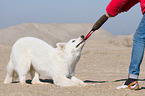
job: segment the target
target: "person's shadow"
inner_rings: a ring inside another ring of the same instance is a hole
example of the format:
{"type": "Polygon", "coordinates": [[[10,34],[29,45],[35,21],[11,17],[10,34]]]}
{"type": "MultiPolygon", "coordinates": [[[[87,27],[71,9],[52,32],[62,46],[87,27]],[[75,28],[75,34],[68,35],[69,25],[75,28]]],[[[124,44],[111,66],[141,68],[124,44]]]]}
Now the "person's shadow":
{"type": "Polygon", "coordinates": [[[88,80],[83,81],[86,83],[105,83],[109,81],[98,81],[88,80]]]}
{"type": "MultiPolygon", "coordinates": [[[[120,80],[111,81],[114,82],[126,81],[128,79],[118,79],[120,80]]],[[[145,81],[145,79],[138,79],[138,81],[145,81]]],[[[140,90],[145,89],[145,87],[142,87],[137,90],[140,90]]]]}

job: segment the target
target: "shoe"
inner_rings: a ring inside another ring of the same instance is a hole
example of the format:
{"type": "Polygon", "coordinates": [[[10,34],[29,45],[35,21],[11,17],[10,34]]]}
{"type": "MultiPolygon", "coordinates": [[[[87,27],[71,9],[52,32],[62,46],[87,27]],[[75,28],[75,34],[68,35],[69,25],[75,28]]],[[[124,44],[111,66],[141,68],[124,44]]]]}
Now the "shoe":
{"type": "Polygon", "coordinates": [[[139,86],[138,81],[135,81],[129,84],[130,85],[125,85],[125,83],[121,86],[116,87],[116,89],[124,89],[128,88],[132,90],[138,90],[139,88],[139,86]]]}
{"type": "Polygon", "coordinates": [[[132,83],[128,85],[128,88],[132,90],[138,90],[139,88],[139,86],[138,81],[136,81],[132,82],[132,83]]]}
{"type": "Polygon", "coordinates": [[[128,88],[128,85],[123,85],[125,84],[124,82],[122,86],[119,86],[115,88],[117,89],[124,89],[128,88]]]}

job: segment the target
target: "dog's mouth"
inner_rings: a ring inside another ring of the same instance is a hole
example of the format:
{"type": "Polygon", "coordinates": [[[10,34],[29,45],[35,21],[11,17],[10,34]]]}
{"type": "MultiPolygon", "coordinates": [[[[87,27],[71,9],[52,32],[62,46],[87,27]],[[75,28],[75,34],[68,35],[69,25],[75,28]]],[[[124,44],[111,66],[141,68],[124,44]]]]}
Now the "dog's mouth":
{"type": "Polygon", "coordinates": [[[85,42],[84,38],[76,47],[76,48],[80,46],[83,42],[85,42]]]}

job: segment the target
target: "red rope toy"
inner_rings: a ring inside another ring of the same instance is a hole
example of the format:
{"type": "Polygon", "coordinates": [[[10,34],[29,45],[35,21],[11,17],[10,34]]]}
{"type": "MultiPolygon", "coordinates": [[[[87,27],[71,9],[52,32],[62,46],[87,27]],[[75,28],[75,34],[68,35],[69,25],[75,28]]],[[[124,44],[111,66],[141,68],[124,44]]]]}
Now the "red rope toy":
{"type": "Polygon", "coordinates": [[[91,31],[86,35],[87,36],[83,39],[86,40],[90,37],[93,32],[94,32],[96,31],[91,31]]]}

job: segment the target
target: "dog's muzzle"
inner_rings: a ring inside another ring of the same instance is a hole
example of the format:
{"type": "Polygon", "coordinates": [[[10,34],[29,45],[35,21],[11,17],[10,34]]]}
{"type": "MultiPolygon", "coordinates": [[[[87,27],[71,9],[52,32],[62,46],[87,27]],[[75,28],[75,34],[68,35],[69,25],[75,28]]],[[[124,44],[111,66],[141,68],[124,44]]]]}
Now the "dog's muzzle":
{"type": "Polygon", "coordinates": [[[81,35],[83,36],[79,36],[83,39],[76,47],[76,48],[81,44],[84,42],[85,42],[84,37],[84,35],[81,35]]]}

